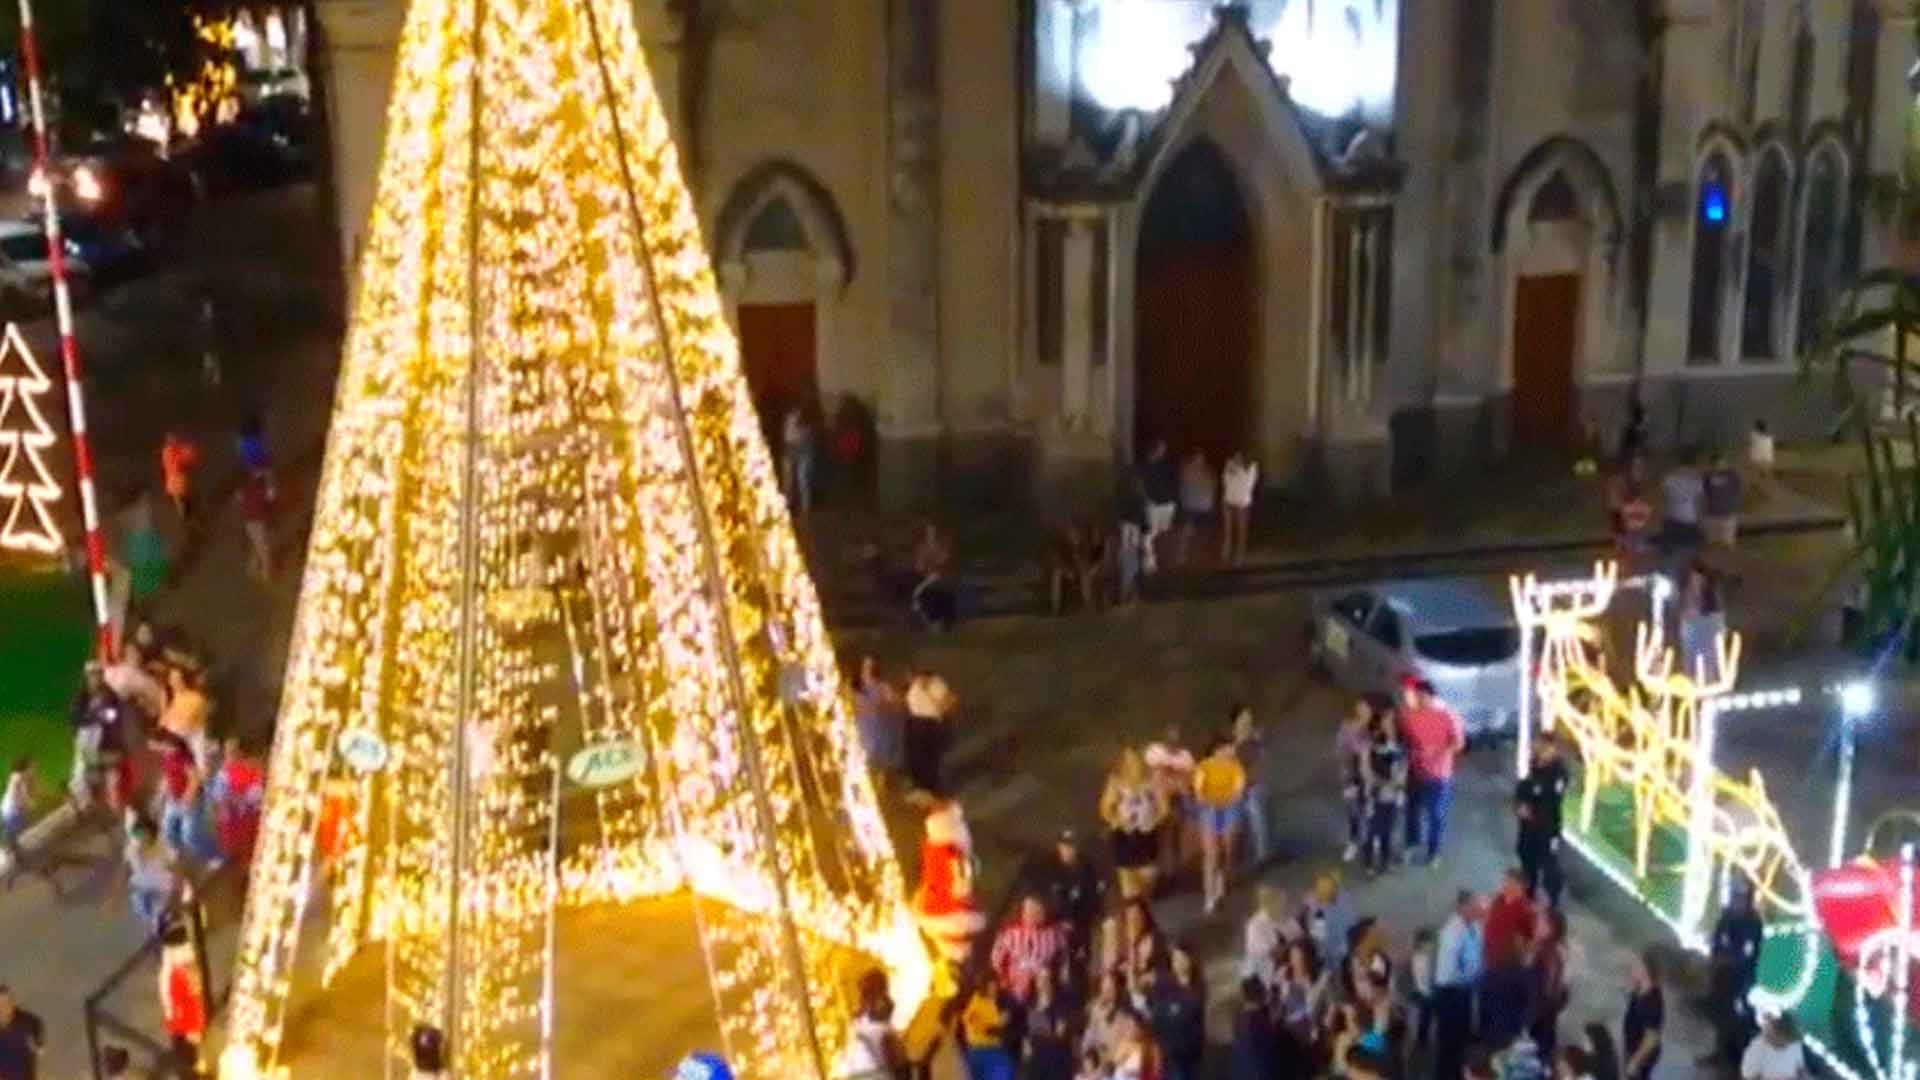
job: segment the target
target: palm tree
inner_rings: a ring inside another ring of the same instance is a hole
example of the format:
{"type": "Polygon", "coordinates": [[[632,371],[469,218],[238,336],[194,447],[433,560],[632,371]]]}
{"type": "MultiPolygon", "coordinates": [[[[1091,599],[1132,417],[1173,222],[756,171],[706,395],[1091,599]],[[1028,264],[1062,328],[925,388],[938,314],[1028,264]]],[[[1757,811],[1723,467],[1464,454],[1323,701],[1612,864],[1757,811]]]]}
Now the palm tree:
{"type": "Polygon", "coordinates": [[[1848,644],[1878,654],[1920,660],[1920,507],[1920,372],[1915,372],[1914,335],[1920,332],[1920,279],[1902,269],[1885,268],[1860,275],[1837,295],[1813,344],[1802,356],[1803,376],[1830,376],[1841,411],[1835,425],[1836,436],[1850,433],[1859,440],[1864,468],[1847,485],[1851,548],[1833,578],[1854,572],[1860,575],[1856,622],[1850,628],[1848,644]]]}

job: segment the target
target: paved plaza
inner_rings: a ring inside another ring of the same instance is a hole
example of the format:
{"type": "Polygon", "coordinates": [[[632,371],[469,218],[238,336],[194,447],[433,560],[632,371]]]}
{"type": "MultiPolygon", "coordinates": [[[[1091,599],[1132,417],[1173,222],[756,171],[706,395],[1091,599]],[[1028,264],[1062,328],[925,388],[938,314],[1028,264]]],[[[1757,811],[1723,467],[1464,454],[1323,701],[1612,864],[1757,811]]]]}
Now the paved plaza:
{"type": "MultiPolygon", "coordinates": [[[[965,703],[950,770],[979,842],[986,896],[1004,898],[1019,862],[1069,824],[1096,835],[1094,803],[1106,769],[1121,745],[1142,743],[1173,722],[1195,743],[1219,728],[1231,703],[1248,700],[1275,737],[1276,858],[1239,879],[1220,913],[1204,918],[1191,879],[1158,905],[1164,925],[1201,946],[1215,990],[1214,1029],[1223,1036],[1241,929],[1256,876],[1298,889],[1339,861],[1341,814],[1334,777],[1332,730],[1347,700],[1305,670],[1305,593],[1297,587],[1260,595],[1168,600],[1118,612],[983,619],[936,638],[887,624],[837,634],[846,653],[872,649],[890,666],[925,665],[946,675],[965,703]]],[[[313,261],[286,257],[312,237],[310,193],[298,188],[246,206],[257,226],[221,237],[199,264],[236,298],[226,386],[210,393],[178,359],[179,335],[133,333],[143,318],[177,309],[184,280],[173,279],[112,295],[85,315],[102,384],[96,405],[103,472],[114,499],[152,480],[153,449],[167,424],[186,423],[209,450],[210,527],[160,607],[213,657],[220,727],[264,734],[271,726],[305,526],[331,396],[325,393],[337,348],[331,296],[313,261]],[[244,583],[229,437],[239,414],[257,403],[286,468],[286,567],[267,589],[244,583]]],[[[562,923],[583,945],[571,951],[588,1011],[609,1020],[563,1034],[584,1062],[617,1052],[623,1075],[652,1076],[684,1050],[711,1045],[712,1012],[690,924],[659,911],[654,919],[583,913],[562,923]]],[[[97,867],[68,872],[59,900],[31,879],[0,895],[0,977],[50,1024],[46,1076],[61,1080],[85,1073],[82,1000],[138,946],[131,917],[109,904],[104,872],[116,855],[107,833],[71,836],[65,850],[97,867]]],[[[1564,548],[1551,556],[1499,555],[1473,564],[1498,589],[1507,570],[1580,567],[1579,541],[1599,532],[1598,498],[1590,483],[1523,475],[1507,490],[1475,487],[1441,507],[1432,493],[1330,526],[1324,545],[1306,541],[1317,520],[1283,513],[1269,535],[1269,560],[1556,541],[1564,548]]],[[[1748,684],[1765,688],[1825,669],[1825,610],[1814,603],[1842,543],[1836,532],[1759,539],[1732,556],[1731,625],[1749,635],[1748,684]]],[[[1351,881],[1358,909],[1384,918],[1400,948],[1416,927],[1440,923],[1455,888],[1490,889],[1512,859],[1507,780],[1511,747],[1479,750],[1464,767],[1444,868],[1399,870],[1377,881],[1351,881]]],[[[1792,830],[1823,851],[1832,773],[1832,718],[1813,697],[1800,711],[1746,715],[1726,732],[1724,765],[1766,769],[1792,830]]],[[[1568,1022],[1619,1022],[1624,954],[1644,944],[1670,945],[1664,931],[1597,874],[1574,867],[1570,910],[1578,978],[1568,1022]]],[[[1911,725],[1886,723],[1867,732],[1855,829],[1902,797],[1918,763],[1911,725]]],[[[807,528],[816,560],[835,561],[855,536],[898,531],[906,522],[828,506],[807,528]]],[[[1685,1077],[1706,1036],[1697,1010],[1674,1008],[1662,1077],[1685,1077]]],[[[137,1028],[158,1031],[150,967],[134,971],[107,1007],[137,1028]]],[[[972,553],[997,567],[1033,566],[1033,527],[1020,539],[981,530],[972,553]]],[[[295,1016],[289,1047],[307,1054],[363,1031],[362,1025],[295,1016]]],[[[232,905],[213,905],[216,985],[231,971],[232,905]]],[[[895,799],[888,808],[910,874],[920,826],[914,810],[895,799]]],[[[1772,509],[1783,518],[1823,512],[1820,504],[1787,496],[1772,509]]],[[[338,1001],[364,1001],[349,970],[338,1001]]],[[[1669,1001],[1690,1001],[1684,972],[1669,1001]]],[[[1887,713],[1904,713],[1890,690],[1887,713]]]]}

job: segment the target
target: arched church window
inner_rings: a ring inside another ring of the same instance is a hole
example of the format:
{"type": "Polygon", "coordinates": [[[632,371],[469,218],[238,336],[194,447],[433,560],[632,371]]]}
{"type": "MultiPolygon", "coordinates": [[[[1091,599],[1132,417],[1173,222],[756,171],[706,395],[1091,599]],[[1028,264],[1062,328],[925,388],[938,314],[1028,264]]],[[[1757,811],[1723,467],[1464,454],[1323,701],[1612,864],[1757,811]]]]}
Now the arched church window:
{"type": "Polygon", "coordinates": [[[1816,339],[1838,273],[1844,165],[1836,148],[1829,144],[1817,150],[1809,165],[1802,224],[1802,257],[1797,336],[1799,345],[1803,350],[1816,339]]]}
{"type": "Polygon", "coordinates": [[[1688,364],[1710,365],[1718,362],[1722,320],[1722,303],[1733,202],[1732,172],[1726,157],[1717,152],[1708,157],[1699,174],[1694,200],[1692,274],[1688,345],[1688,364]]]}
{"type": "Polygon", "coordinates": [[[772,198],[759,212],[750,223],[744,237],[744,248],[751,252],[806,251],[809,245],[804,227],[791,205],[783,198],[772,198]]]}
{"type": "Polygon", "coordinates": [[[1755,180],[1749,236],[1748,266],[1743,307],[1742,355],[1749,360],[1763,362],[1775,359],[1780,352],[1783,291],[1790,280],[1791,231],[1788,211],[1789,185],[1785,152],[1775,148],[1764,152],[1755,180]]]}
{"type": "Polygon", "coordinates": [[[1563,171],[1556,171],[1536,192],[1529,210],[1529,223],[1578,220],[1581,216],[1577,194],[1563,171]]]}

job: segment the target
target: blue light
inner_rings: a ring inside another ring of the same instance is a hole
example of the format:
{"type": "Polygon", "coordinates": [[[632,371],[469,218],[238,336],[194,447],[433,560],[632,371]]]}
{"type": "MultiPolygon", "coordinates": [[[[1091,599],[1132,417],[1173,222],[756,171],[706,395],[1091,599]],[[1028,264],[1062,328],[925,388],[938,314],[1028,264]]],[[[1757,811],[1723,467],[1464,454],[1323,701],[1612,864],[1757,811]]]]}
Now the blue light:
{"type": "Polygon", "coordinates": [[[1701,213],[1704,220],[1711,224],[1722,224],[1727,220],[1728,212],[1726,193],[1722,184],[1710,180],[1703,186],[1701,198],[1701,213]]]}

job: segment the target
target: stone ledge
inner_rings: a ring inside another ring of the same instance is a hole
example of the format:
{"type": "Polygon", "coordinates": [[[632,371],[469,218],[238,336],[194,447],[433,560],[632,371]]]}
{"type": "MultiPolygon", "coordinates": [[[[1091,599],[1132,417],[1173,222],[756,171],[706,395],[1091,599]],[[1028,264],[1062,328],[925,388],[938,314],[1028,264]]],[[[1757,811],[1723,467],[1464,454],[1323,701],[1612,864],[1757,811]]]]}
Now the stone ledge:
{"type": "MultiPolygon", "coordinates": [[[[38,852],[69,831],[78,821],[78,811],[72,800],[67,800],[29,826],[20,837],[20,848],[30,853],[38,852]]],[[[11,874],[14,869],[12,858],[5,851],[0,851],[0,875],[11,874]]]]}

